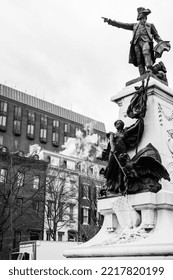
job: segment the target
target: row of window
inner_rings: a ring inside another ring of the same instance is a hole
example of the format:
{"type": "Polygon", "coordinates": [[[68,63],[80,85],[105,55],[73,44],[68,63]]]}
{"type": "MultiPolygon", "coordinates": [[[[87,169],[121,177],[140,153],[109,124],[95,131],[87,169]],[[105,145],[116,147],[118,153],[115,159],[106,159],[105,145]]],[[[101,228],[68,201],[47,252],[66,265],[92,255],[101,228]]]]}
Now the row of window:
{"type": "MultiPolygon", "coordinates": [[[[8,183],[7,178],[8,180],[8,175],[7,168],[1,168],[0,171],[0,183],[8,183]]],[[[24,185],[25,175],[22,173],[21,172],[17,172],[16,185],[18,187],[22,187],[24,185]]],[[[40,183],[40,176],[38,175],[33,175],[32,178],[32,183],[33,189],[39,189],[40,183]]]]}
{"type": "MultiPolygon", "coordinates": [[[[41,201],[33,200],[32,203],[32,208],[37,214],[41,213],[40,210],[41,209],[43,209],[43,202],[41,201]]],[[[20,209],[21,214],[23,213],[23,209],[24,205],[25,201],[24,203],[24,198],[20,197],[17,197],[15,200],[15,205],[18,209],[19,211],[20,209]]]]}
{"type": "Polygon", "coordinates": [[[8,106],[7,102],[2,102],[1,100],[0,105],[0,128],[3,132],[4,131],[6,130],[7,122],[7,118],[8,106]]]}
{"type": "MultiPolygon", "coordinates": [[[[22,238],[22,234],[20,230],[15,230],[14,232],[13,245],[13,249],[18,248],[20,241],[21,243],[22,238]]],[[[41,236],[41,232],[39,231],[33,231],[33,230],[29,232],[29,234],[28,238],[31,240],[39,240],[41,236]]],[[[72,230],[69,230],[68,233],[68,241],[75,242],[73,241],[77,241],[77,235],[76,231],[72,230]]],[[[0,252],[2,251],[3,247],[3,233],[4,232],[0,231],[0,252]]],[[[66,233],[62,231],[58,231],[58,241],[63,241],[63,237],[65,234],[66,233]]],[[[46,234],[46,240],[49,241],[51,240],[51,235],[50,231],[47,231],[46,234]]]]}
{"type": "MultiPolygon", "coordinates": [[[[22,232],[19,230],[15,230],[14,233],[13,244],[13,248],[17,248],[22,239],[22,232]]],[[[42,234],[41,232],[36,230],[33,230],[29,232],[29,234],[28,238],[31,240],[39,240],[42,234]]],[[[68,230],[68,238],[67,236],[68,241],[77,241],[77,232],[73,230],[68,230]]],[[[58,231],[58,241],[63,241],[63,237],[65,234],[66,233],[62,231],[58,231]]],[[[1,230],[0,232],[0,251],[2,251],[3,245],[3,234],[1,230]]],[[[47,231],[46,234],[46,240],[49,241],[51,240],[51,235],[50,231],[47,231]]]]}
{"type": "MultiPolygon", "coordinates": [[[[20,243],[22,238],[22,234],[20,230],[14,230],[13,237],[13,249],[14,249],[18,248],[19,244],[20,243]]],[[[42,232],[39,230],[30,230],[28,236],[29,240],[40,240],[42,237],[42,232]]],[[[0,251],[2,251],[3,247],[3,240],[4,242],[3,236],[3,232],[4,231],[0,230],[0,251]]],[[[5,247],[8,244],[4,244],[5,247]]]]}
{"type": "Polygon", "coordinates": [[[97,192],[97,188],[93,187],[87,184],[83,184],[82,186],[81,184],[81,197],[82,199],[86,199],[90,200],[95,201],[97,196],[98,196],[97,192]]]}
{"type": "MultiPolygon", "coordinates": [[[[36,114],[33,110],[28,110],[27,115],[27,121],[26,134],[27,138],[32,140],[35,138],[36,120],[36,114]]],[[[13,133],[16,135],[20,136],[22,132],[22,107],[18,106],[14,106],[13,127],[13,133]]],[[[40,139],[40,142],[45,143],[47,143],[48,131],[48,119],[47,115],[40,114],[40,131],[39,135],[40,139]]],[[[7,127],[8,104],[8,103],[4,101],[0,101],[0,130],[2,131],[6,131],[7,127]]],[[[60,124],[59,120],[53,119],[52,122],[52,145],[58,147],[59,145],[59,136],[60,124]]],[[[71,133],[71,124],[69,123],[65,123],[64,126],[64,143],[67,141],[68,137],[71,133]]],[[[74,135],[71,136],[75,137],[76,133],[80,128],[79,127],[75,127],[74,135]]]]}
{"type": "MultiPolygon", "coordinates": [[[[54,218],[54,211],[55,213],[54,208],[55,206],[56,208],[54,201],[48,201],[47,204],[47,218],[49,219],[54,218]]],[[[58,213],[58,219],[59,221],[63,221],[63,217],[65,213],[64,209],[63,208],[64,204],[63,202],[59,202],[59,207],[57,207],[59,209],[56,209],[58,213]]],[[[69,221],[74,221],[74,212],[75,204],[71,203],[69,203],[69,221]]]]}
{"type": "MultiPolygon", "coordinates": [[[[74,242],[77,241],[77,232],[73,230],[69,230],[68,233],[68,241],[74,242]]],[[[63,241],[63,237],[65,234],[66,233],[62,231],[58,231],[58,241],[63,241]]],[[[51,240],[51,235],[50,231],[47,231],[46,234],[46,240],[49,241],[51,240]]]]}
{"type": "MultiPolygon", "coordinates": [[[[75,161],[63,159],[63,163],[62,160],[58,157],[53,156],[49,157],[51,165],[51,166],[55,166],[57,167],[59,166],[65,169],[75,170],[79,171],[84,174],[88,174],[86,175],[91,176],[98,179],[101,178],[99,172],[102,166],[100,166],[97,164],[93,164],[89,166],[87,162],[78,162],[76,163],[75,161]]],[[[48,156],[45,156],[45,160],[46,158],[48,156]]]]}
{"type": "MultiPolygon", "coordinates": [[[[87,206],[82,206],[81,211],[82,212],[81,217],[81,223],[85,225],[89,225],[91,222],[91,209],[87,206]]],[[[74,209],[75,205],[74,204],[70,204],[69,207],[69,219],[70,221],[74,221],[74,209]]],[[[54,203],[50,201],[49,203],[48,201],[48,211],[47,216],[48,218],[52,218],[54,216],[52,208],[53,204],[54,203]]],[[[59,213],[58,218],[59,221],[63,221],[63,215],[64,211],[60,209],[59,213]]],[[[96,216],[96,210],[93,211],[95,211],[94,215],[96,216]]]]}
{"type": "MultiPolygon", "coordinates": [[[[87,206],[82,206],[81,210],[82,212],[81,216],[82,222],[82,224],[89,225],[91,220],[91,209],[87,206]]],[[[47,210],[47,218],[49,219],[54,218],[54,212],[53,208],[54,206],[54,202],[52,201],[48,201],[47,210]]],[[[70,221],[74,221],[74,210],[75,206],[72,202],[70,205],[69,203],[69,219],[70,221]]],[[[60,203],[58,214],[58,219],[59,221],[63,221],[63,213],[64,215],[63,207],[63,203],[60,203]]],[[[93,211],[95,211],[94,215],[96,215],[96,210],[93,211]]]]}
{"type": "Polygon", "coordinates": [[[94,210],[93,210],[87,206],[82,206],[81,211],[81,224],[86,225],[90,225],[91,223],[91,219],[96,219],[96,211],[97,213],[96,209],[94,210]],[[92,213],[93,212],[95,213],[92,213]]]}

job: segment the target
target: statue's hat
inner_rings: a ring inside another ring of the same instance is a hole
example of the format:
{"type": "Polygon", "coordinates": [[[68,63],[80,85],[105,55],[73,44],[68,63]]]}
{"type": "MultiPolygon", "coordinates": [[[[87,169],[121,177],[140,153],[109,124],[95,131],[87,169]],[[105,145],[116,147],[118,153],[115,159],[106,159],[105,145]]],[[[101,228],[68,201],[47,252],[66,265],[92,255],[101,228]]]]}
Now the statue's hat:
{"type": "Polygon", "coordinates": [[[138,17],[137,15],[137,20],[139,20],[143,17],[146,16],[151,13],[151,10],[150,9],[146,9],[143,7],[139,7],[138,9],[137,7],[138,17]]]}

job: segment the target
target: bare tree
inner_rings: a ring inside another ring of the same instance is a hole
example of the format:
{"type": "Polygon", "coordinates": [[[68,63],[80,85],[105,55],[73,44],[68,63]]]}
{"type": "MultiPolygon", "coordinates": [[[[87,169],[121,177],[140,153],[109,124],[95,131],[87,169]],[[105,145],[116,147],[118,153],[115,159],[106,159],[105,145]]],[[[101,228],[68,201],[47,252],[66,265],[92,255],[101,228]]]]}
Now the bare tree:
{"type": "Polygon", "coordinates": [[[55,241],[57,240],[57,235],[58,231],[66,226],[70,228],[70,223],[77,221],[77,212],[75,215],[74,209],[77,208],[78,202],[78,185],[77,180],[78,176],[71,171],[70,172],[65,168],[50,168],[47,176],[46,191],[45,214],[45,229],[49,235],[49,238],[55,241]]]}
{"type": "Polygon", "coordinates": [[[37,201],[40,203],[40,215],[44,215],[44,199],[45,177],[47,164],[43,161],[37,160],[31,157],[29,158],[19,154],[10,154],[7,152],[0,152],[0,159],[1,160],[0,167],[0,225],[1,235],[5,235],[5,246],[8,246],[9,250],[12,250],[13,246],[14,236],[14,228],[22,228],[25,223],[25,226],[35,219],[35,211],[31,211],[33,208],[33,203],[37,201]]]}

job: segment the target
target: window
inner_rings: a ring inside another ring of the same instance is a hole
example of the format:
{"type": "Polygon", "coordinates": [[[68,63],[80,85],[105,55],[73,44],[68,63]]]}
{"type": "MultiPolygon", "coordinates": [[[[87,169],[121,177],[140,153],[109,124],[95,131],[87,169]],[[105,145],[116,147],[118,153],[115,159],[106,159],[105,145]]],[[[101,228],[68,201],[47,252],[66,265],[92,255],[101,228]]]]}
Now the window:
{"type": "Polygon", "coordinates": [[[4,145],[3,144],[3,135],[0,135],[0,146],[4,145]]]}
{"type": "Polygon", "coordinates": [[[54,146],[58,147],[59,145],[59,132],[53,132],[52,135],[52,142],[53,146],[54,146]]]}
{"type": "Polygon", "coordinates": [[[77,241],[77,235],[76,231],[72,230],[69,230],[68,233],[68,241],[74,242],[77,241]]]}
{"type": "Polygon", "coordinates": [[[89,199],[90,199],[90,186],[86,184],[85,183],[82,187],[82,198],[89,199]]]}
{"type": "Polygon", "coordinates": [[[56,166],[58,167],[60,164],[60,159],[57,157],[51,156],[51,161],[50,159],[51,165],[56,166]]]}
{"type": "Polygon", "coordinates": [[[88,218],[89,214],[88,216],[89,212],[88,214],[88,208],[83,208],[83,224],[88,224],[88,218]]]}
{"type": "Polygon", "coordinates": [[[7,102],[1,101],[0,102],[0,113],[7,113],[8,106],[7,102]]]}
{"type": "Polygon", "coordinates": [[[7,177],[7,169],[5,168],[1,168],[0,171],[0,182],[2,183],[6,183],[7,177]]]}
{"type": "Polygon", "coordinates": [[[57,120],[53,120],[53,128],[55,129],[59,129],[59,121],[57,120]]]}
{"type": "Polygon", "coordinates": [[[63,221],[63,216],[64,212],[63,214],[64,208],[63,210],[64,203],[63,202],[59,202],[59,210],[58,208],[59,212],[59,220],[62,221],[63,221]]]}
{"type": "Polygon", "coordinates": [[[38,189],[39,188],[40,178],[39,176],[34,176],[33,179],[33,187],[34,189],[38,189]]]}
{"type": "Polygon", "coordinates": [[[16,135],[21,135],[21,121],[19,120],[14,120],[13,127],[13,133],[16,135]]]}
{"type": "Polygon", "coordinates": [[[47,127],[47,115],[41,115],[40,118],[40,125],[45,127],[46,125],[47,127]]]}
{"type": "Polygon", "coordinates": [[[18,208],[21,214],[22,212],[23,208],[22,210],[23,206],[23,198],[19,198],[19,197],[15,199],[16,204],[17,208],[17,210],[18,208]]]}
{"type": "Polygon", "coordinates": [[[33,200],[33,208],[38,214],[39,212],[40,202],[35,200],[33,200]]]}
{"type": "Polygon", "coordinates": [[[22,108],[18,106],[15,106],[14,113],[15,120],[16,119],[21,119],[22,115],[22,108]]]}
{"type": "Polygon", "coordinates": [[[66,122],[64,125],[64,132],[68,133],[68,124],[66,122]]]}
{"type": "Polygon", "coordinates": [[[27,138],[30,139],[34,139],[35,129],[35,112],[34,112],[30,110],[28,111],[27,120],[27,138]]]}
{"type": "Polygon", "coordinates": [[[34,132],[35,126],[31,124],[30,123],[27,127],[27,135],[31,135],[29,137],[31,140],[34,136],[34,132]]]}
{"type": "Polygon", "coordinates": [[[0,130],[2,131],[6,131],[7,125],[7,114],[8,106],[7,102],[0,101],[0,130]]]}
{"type": "Polygon", "coordinates": [[[71,132],[72,128],[71,130],[71,124],[69,123],[64,123],[64,136],[69,136],[71,132]]]}
{"type": "Polygon", "coordinates": [[[14,112],[14,116],[13,129],[13,133],[16,135],[21,135],[21,129],[22,113],[22,108],[18,106],[15,106],[14,112]]]}
{"type": "Polygon", "coordinates": [[[35,112],[30,110],[28,112],[28,122],[30,123],[34,123],[35,121],[35,112]]]}
{"type": "Polygon", "coordinates": [[[24,174],[20,172],[17,172],[17,187],[22,187],[24,183],[24,174]]]}
{"type": "Polygon", "coordinates": [[[6,123],[7,117],[5,116],[0,116],[0,129],[4,131],[6,130],[6,123]]]}
{"type": "Polygon", "coordinates": [[[19,246],[19,244],[21,240],[21,231],[14,231],[14,237],[13,244],[13,248],[18,248],[19,246]]]}
{"type": "Polygon", "coordinates": [[[53,120],[52,127],[52,145],[58,147],[59,145],[59,121],[57,120],[53,120]]]}
{"type": "Polygon", "coordinates": [[[81,208],[82,212],[82,218],[81,216],[82,220],[82,224],[86,224],[86,225],[90,224],[90,211],[89,207],[85,206],[81,208]]]}
{"type": "Polygon", "coordinates": [[[46,115],[41,115],[40,118],[40,142],[45,143],[47,142],[47,126],[48,122],[47,117],[46,115]]]}
{"type": "Polygon", "coordinates": [[[68,160],[67,163],[67,169],[75,170],[75,162],[71,161],[68,160]]]}
{"type": "Polygon", "coordinates": [[[74,221],[74,210],[75,204],[70,203],[69,206],[69,217],[71,221],[74,221]]]}
{"type": "Polygon", "coordinates": [[[41,140],[45,139],[46,142],[47,134],[47,129],[40,129],[40,139],[43,139],[41,140]]]}
{"type": "Polygon", "coordinates": [[[30,233],[30,240],[40,240],[40,237],[42,236],[40,236],[42,232],[38,230],[31,230],[30,233]]]}
{"type": "Polygon", "coordinates": [[[52,218],[53,202],[54,201],[48,201],[47,210],[47,216],[48,218],[52,218]]]}
{"type": "Polygon", "coordinates": [[[84,162],[80,162],[78,165],[78,168],[80,172],[85,173],[87,172],[87,167],[85,163],[84,162]]]}
{"type": "Polygon", "coordinates": [[[58,241],[63,241],[63,238],[64,232],[58,231],[58,241]]]}

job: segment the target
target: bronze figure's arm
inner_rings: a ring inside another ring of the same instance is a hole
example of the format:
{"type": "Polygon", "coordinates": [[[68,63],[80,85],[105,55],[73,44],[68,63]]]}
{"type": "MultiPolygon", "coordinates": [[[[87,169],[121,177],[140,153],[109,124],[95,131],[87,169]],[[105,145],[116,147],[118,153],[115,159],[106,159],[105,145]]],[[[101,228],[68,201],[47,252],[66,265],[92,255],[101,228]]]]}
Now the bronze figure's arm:
{"type": "Polygon", "coordinates": [[[105,22],[106,22],[110,25],[120,28],[122,28],[128,30],[133,30],[134,24],[135,23],[124,23],[113,20],[103,17],[101,17],[104,21],[105,22]]]}
{"type": "Polygon", "coordinates": [[[109,20],[109,19],[105,17],[100,17],[105,21],[103,22],[108,22],[109,20]]]}

